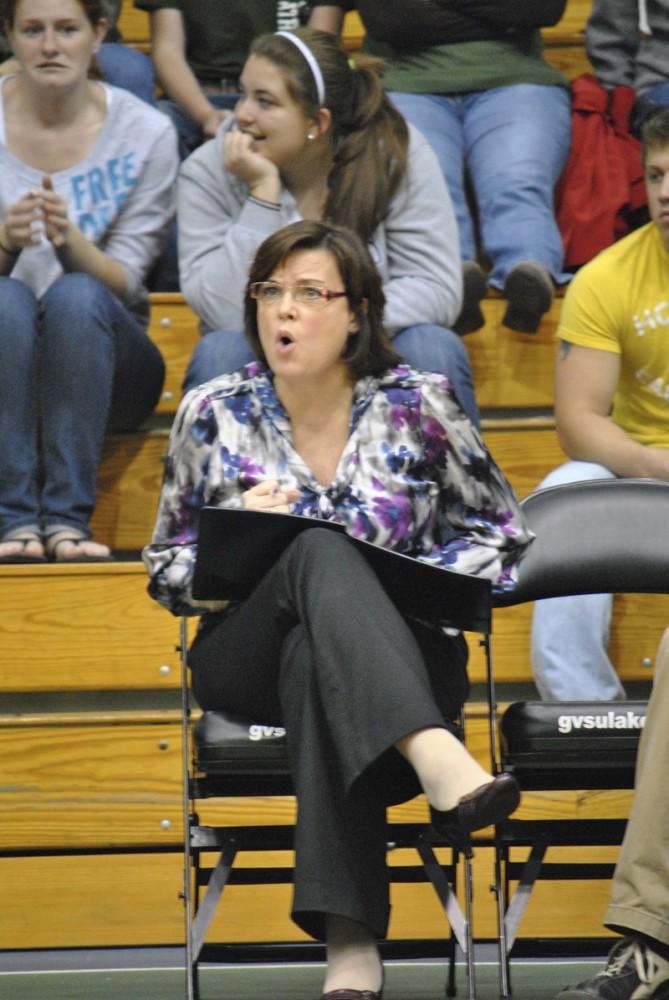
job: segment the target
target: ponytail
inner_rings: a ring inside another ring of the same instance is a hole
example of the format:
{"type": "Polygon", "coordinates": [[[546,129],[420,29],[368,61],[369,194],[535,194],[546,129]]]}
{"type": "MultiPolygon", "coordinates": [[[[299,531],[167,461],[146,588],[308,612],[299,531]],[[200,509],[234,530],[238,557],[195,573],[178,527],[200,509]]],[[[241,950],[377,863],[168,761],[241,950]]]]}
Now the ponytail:
{"type": "Polygon", "coordinates": [[[350,113],[341,121],[333,114],[333,135],[334,159],[328,180],[329,191],[324,214],[331,221],[355,230],[366,242],[387,215],[391,202],[406,172],[408,139],[408,129],[404,119],[387,98],[383,89],[379,60],[363,57],[350,70],[350,113]]]}

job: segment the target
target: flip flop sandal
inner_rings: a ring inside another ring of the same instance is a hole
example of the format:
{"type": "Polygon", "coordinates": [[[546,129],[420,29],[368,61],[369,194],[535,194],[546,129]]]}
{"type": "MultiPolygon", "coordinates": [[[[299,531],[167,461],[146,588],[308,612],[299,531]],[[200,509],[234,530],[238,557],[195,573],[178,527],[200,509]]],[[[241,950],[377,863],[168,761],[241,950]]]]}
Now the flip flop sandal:
{"type": "Polygon", "coordinates": [[[23,537],[5,538],[0,540],[0,544],[17,543],[21,545],[21,551],[12,555],[0,556],[0,564],[6,565],[17,564],[45,564],[47,560],[45,555],[38,556],[29,554],[25,551],[30,543],[41,541],[38,535],[31,537],[23,537]]]}
{"type": "Polygon", "coordinates": [[[66,557],[58,557],[57,551],[59,546],[64,543],[69,543],[78,546],[87,543],[92,540],[78,536],[72,537],[61,537],[49,547],[47,542],[48,556],[51,562],[59,564],[80,563],[95,563],[110,562],[114,561],[112,555],[91,555],[81,552],[79,554],[66,557]]]}

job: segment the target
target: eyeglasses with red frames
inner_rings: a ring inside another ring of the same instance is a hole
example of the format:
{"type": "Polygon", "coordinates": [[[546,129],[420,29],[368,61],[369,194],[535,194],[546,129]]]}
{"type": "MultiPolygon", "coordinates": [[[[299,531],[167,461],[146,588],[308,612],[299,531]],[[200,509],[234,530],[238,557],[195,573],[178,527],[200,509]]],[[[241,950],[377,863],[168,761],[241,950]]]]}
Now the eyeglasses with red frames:
{"type": "Polygon", "coordinates": [[[333,291],[314,283],[308,282],[300,282],[290,285],[274,281],[251,282],[248,290],[250,297],[264,305],[277,304],[282,300],[286,292],[289,291],[293,300],[303,305],[319,307],[327,305],[330,301],[347,295],[346,291],[333,291]]]}

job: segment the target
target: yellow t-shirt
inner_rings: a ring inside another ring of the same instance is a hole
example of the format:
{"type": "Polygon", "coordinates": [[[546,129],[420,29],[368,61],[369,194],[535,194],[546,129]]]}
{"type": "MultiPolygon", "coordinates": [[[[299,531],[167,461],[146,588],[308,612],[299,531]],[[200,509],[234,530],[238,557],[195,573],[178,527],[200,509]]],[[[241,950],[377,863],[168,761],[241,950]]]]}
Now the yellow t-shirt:
{"type": "Polygon", "coordinates": [[[600,253],[576,274],[565,296],[557,338],[582,346],[619,354],[621,358],[620,378],[613,405],[612,419],[633,438],[644,445],[669,447],[669,256],[653,223],[649,223],[600,253]]]}

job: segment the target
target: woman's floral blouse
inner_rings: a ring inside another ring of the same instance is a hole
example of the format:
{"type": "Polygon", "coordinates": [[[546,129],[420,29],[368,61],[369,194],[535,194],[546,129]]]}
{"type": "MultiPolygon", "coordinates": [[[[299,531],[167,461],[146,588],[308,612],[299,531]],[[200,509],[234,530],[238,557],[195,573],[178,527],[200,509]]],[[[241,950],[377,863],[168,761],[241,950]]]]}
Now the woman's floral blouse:
{"type": "Polygon", "coordinates": [[[292,512],[342,522],[348,534],[453,570],[490,579],[498,590],[513,587],[514,567],[531,537],[510,487],[457,402],[445,377],[399,366],[380,377],[365,377],[355,384],[350,434],[331,485],[321,486],[293,446],[289,419],[274,391],[271,372],[257,361],[249,366],[193,389],[183,400],[173,426],[153,542],[142,553],[151,578],[149,593],[175,613],[199,613],[226,607],[221,603],[196,603],[189,594],[197,547],[198,513],[201,506],[242,507],[242,493],[262,480],[274,479],[301,492],[292,512]]]}

